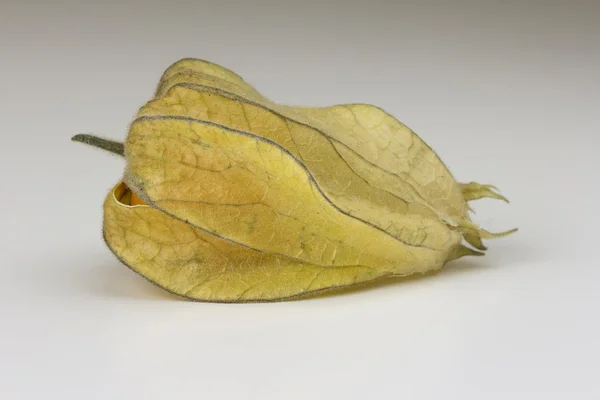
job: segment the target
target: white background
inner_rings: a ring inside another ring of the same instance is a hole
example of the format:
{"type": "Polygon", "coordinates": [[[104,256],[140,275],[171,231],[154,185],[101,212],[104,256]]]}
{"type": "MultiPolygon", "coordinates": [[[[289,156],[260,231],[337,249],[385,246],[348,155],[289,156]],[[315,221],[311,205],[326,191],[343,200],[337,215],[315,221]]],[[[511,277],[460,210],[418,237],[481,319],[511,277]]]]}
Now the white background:
{"type": "Polygon", "coordinates": [[[422,1],[410,3],[375,1],[324,2],[250,1],[147,2],[95,5],[80,1],[53,5],[5,1],[0,4],[0,115],[2,194],[0,201],[0,399],[502,399],[600,399],[600,307],[599,216],[600,4],[596,1],[422,1]],[[102,200],[123,172],[123,160],[68,140],[76,132],[95,132],[121,141],[137,108],[150,98],[163,69],[181,57],[204,58],[234,70],[269,97],[282,103],[317,106],[354,102],[374,103],[394,114],[434,147],[459,180],[497,184],[512,204],[484,200],[477,203],[475,221],[493,232],[518,227],[518,234],[489,242],[487,257],[457,261],[432,277],[393,282],[331,296],[274,304],[223,305],[186,302],[159,290],[120,264],[101,241],[102,200]]]}

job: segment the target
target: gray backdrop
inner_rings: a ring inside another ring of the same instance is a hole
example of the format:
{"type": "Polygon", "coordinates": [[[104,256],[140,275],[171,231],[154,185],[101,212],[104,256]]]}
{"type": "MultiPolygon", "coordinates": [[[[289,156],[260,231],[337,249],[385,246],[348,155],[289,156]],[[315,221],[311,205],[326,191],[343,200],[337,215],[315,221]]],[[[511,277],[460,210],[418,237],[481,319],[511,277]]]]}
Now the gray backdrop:
{"type": "Polygon", "coordinates": [[[37,4],[26,1],[0,1],[0,119],[2,184],[0,246],[0,399],[164,399],[183,398],[289,399],[342,398],[445,399],[597,399],[600,349],[598,247],[600,63],[600,1],[466,1],[239,1],[129,1],[112,4],[78,1],[37,4]],[[521,228],[514,236],[489,242],[487,257],[460,261],[433,277],[381,285],[326,298],[267,305],[217,305],[182,302],[160,291],[119,264],[101,242],[101,201],[123,172],[123,160],[69,141],[73,133],[94,132],[121,141],[138,107],[149,100],[162,71],[183,56],[204,58],[236,71],[271,99],[290,104],[317,106],[356,102],[374,103],[399,118],[435,148],[459,180],[497,184],[512,204],[484,200],[476,205],[475,221],[491,231],[521,228]]]}

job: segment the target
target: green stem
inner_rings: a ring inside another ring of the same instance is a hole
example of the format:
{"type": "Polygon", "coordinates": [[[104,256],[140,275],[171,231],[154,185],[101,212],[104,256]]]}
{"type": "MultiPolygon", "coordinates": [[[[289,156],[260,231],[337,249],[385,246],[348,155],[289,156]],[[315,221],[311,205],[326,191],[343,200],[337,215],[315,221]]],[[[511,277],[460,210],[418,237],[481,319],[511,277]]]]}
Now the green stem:
{"type": "Polygon", "coordinates": [[[85,134],[77,134],[71,138],[72,141],[84,143],[119,155],[124,157],[124,144],[120,142],[113,141],[101,138],[93,135],[85,134]]]}

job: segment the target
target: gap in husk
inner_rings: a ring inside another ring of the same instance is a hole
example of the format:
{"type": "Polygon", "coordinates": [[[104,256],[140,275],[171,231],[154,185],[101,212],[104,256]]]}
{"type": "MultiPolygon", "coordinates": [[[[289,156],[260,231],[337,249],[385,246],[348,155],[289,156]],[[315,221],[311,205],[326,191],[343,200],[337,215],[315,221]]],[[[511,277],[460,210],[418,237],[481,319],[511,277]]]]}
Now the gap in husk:
{"type": "Polygon", "coordinates": [[[147,206],[147,204],[142,200],[134,193],[131,190],[124,182],[120,182],[113,191],[113,194],[116,200],[123,205],[128,206],[147,206]]]}

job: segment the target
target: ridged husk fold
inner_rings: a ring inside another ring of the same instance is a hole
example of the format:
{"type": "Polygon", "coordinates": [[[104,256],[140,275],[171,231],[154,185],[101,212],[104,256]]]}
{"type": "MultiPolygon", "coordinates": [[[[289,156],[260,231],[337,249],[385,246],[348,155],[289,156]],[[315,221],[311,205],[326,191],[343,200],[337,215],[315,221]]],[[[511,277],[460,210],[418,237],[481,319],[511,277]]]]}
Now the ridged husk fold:
{"type": "Polygon", "coordinates": [[[236,74],[220,66],[202,60],[184,59],[170,66],[162,76],[153,99],[142,107],[131,125],[124,148],[127,165],[124,177],[105,200],[104,237],[109,247],[122,262],[151,281],[169,291],[195,300],[235,302],[279,300],[392,276],[416,274],[438,269],[449,261],[467,255],[482,255],[462,243],[484,250],[481,239],[497,236],[477,227],[470,221],[468,201],[486,197],[505,199],[488,185],[459,184],[433,150],[411,130],[380,108],[367,104],[350,104],[319,108],[289,107],[268,100],[236,74]]]}

